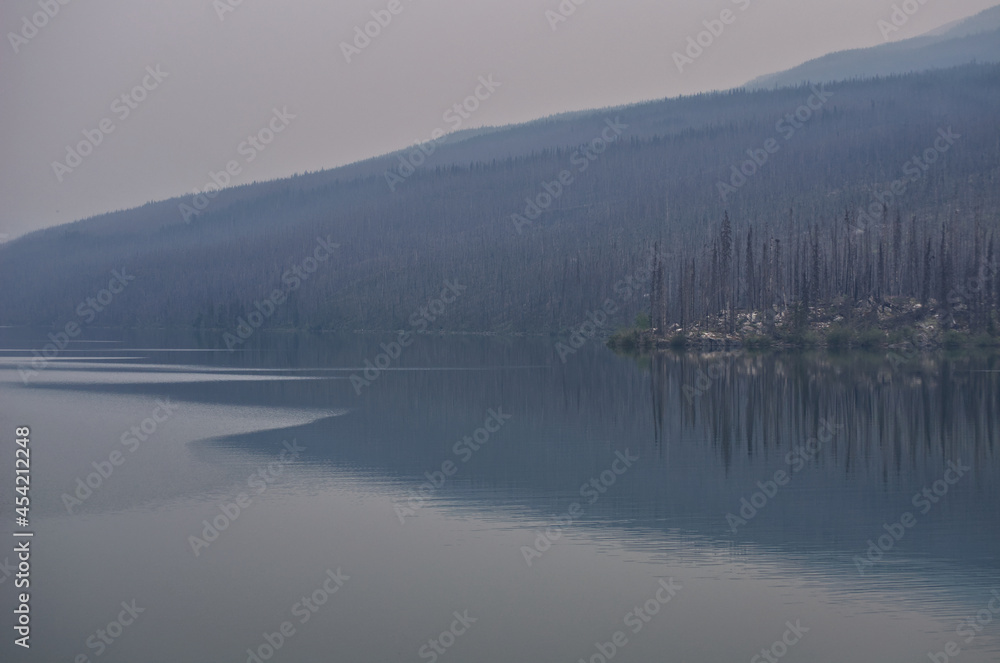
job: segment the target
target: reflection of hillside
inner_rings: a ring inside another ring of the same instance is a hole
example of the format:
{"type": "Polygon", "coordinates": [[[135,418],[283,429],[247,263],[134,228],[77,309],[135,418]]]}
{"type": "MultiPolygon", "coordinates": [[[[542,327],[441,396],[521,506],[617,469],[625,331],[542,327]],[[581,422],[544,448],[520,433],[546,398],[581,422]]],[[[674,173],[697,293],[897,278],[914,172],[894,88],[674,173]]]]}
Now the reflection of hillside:
{"type": "Polygon", "coordinates": [[[989,552],[998,544],[1000,358],[922,357],[896,367],[882,356],[716,354],[704,356],[663,354],[633,364],[591,345],[561,364],[551,339],[510,340],[472,336],[420,336],[394,366],[359,397],[346,377],[376,353],[383,337],[261,334],[246,353],[149,353],[148,348],[199,348],[212,339],[166,333],[131,337],[125,343],[108,352],[144,357],[141,364],[193,365],[335,379],[207,382],[188,384],[56,384],[44,388],[167,395],[176,402],[348,412],[289,429],[199,442],[191,448],[201,462],[220,463],[232,447],[269,456],[280,439],[296,437],[306,445],[311,470],[325,475],[332,466],[381,483],[389,480],[404,495],[446,460],[455,458],[451,446],[483,424],[487,409],[501,407],[515,417],[433,498],[450,504],[524,513],[534,518],[563,514],[584,483],[608,468],[616,451],[628,449],[642,458],[605,496],[585,510],[587,520],[613,522],[658,536],[667,531],[788,551],[834,550],[848,559],[883,523],[910,508],[912,495],[941,476],[948,459],[972,463],[975,471],[923,520],[904,550],[996,566],[989,552]],[[845,424],[845,429],[796,475],[786,490],[733,538],[724,520],[757,485],[785,467],[788,451],[817,434],[821,419],[845,424]]]}
{"type": "MultiPolygon", "coordinates": [[[[660,355],[636,365],[598,348],[587,349],[562,366],[547,339],[510,342],[475,337],[422,338],[400,362],[405,370],[387,374],[359,398],[345,379],[314,383],[234,384],[223,392],[206,387],[202,397],[304,407],[348,408],[351,413],[282,433],[304,441],[317,472],[325,463],[396,484],[404,495],[453,455],[452,444],[482,425],[487,409],[501,406],[515,418],[433,498],[448,504],[518,511],[542,518],[564,513],[584,482],[608,468],[616,450],[629,449],[643,458],[616,486],[586,510],[586,517],[654,532],[675,531],[722,540],[733,539],[724,519],[756,485],[784,467],[789,450],[817,434],[821,419],[844,424],[844,430],[798,473],[786,491],[734,538],[738,541],[788,550],[837,550],[848,557],[887,520],[910,508],[911,495],[940,477],[948,459],[974,464],[973,474],[926,517],[907,545],[910,552],[963,559],[975,558],[996,545],[999,393],[997,359],[923,357],[895,368],[882,357],[707,355],[660,355]],[[726,369],[690,402],[685,387],[696,387],[701,372],[718,363],[726,369]]],[[[321,339],[303,339],[299,348],[307,366],[351,367],[369,352],[358,339],[337,345],[321,339]]],[[[273,434],[206,443],[269,449],[273,434]]],[[[299,362],[273,347],[267,357],[288,357],[288,367],[299,362]]]]}
{"type": "MultiPolygon", "coordinates": [[[[252,369],[255,375],[295,376],[333,379],[162,385],[92,385],[79,388],[159,392],[175,390],[179,399],[232,404],[351,410],[336,425],[355,428],[355,437],[327,445],[331,457],[350,451],[354,461],[370,455],[372,464],[407,474],[422,471],[397,464],[411,455],[416,459],[449,448],[449,441],[474,429],[486,408],[501,405],[515,413],[516,438],[489,451],[500,461],[522,451],[541,458],[520,468],[522,479],[540,464],[539,477],[574,471],[574,465],[597,452],[587,445],[598,439],[608,448],[641,446],[664,458],[687,449],[713,449],[713,465],[724,473],[768,459],[815,434],[821,419],[844,422],[847,428],[831,445],[823,462],[846,475],[895,477],[937,466],[955,456],[975,458],[984,467],[995,465],[1000,421],[1000,356],[919,357],[896,366],[883,355],[784,354],[780,355],[663,353],[631,364],[599,348],[588,348],[561,364],[549,340],[513,340],[475,336],[421,336],[373,386],[358,397],[346,378],[377,352],[383,337],[263,334],[246,353],[136,353],[148,363],[207,364],[216,369],[252,369]],[[379,458],[371,444],[384,444],[389,454],[379,458]],[[547,467],[549,456],[560,464],[547,467]]],[[[211,341],[192,334],[143,335],[125,339],[124,347],[196,348],[211,341]]],[[[477,464],[477,473],[491,474],[488,464],[477,464]]],[[[111,354],[123,355],[120,345],[111,354]]]]}
{"type": "Polygon", "coordinates": [[[822,419],[845,423],[846,429],[832,448],[832,460],[847,473],[899,474],[906,468],[914,469],[961,455],[989,463],[995,460],[1000,402],[997,379],[998,356],[946,359],[921,356],[897,366],[881,355],[831,355],[822,354],[770,356],[724,354],[696,356],[667,354],[656,357],[651,373],[655,391],[672,402],[684,426],[715,444],[726,467],[741,452],[749,458],[815,436],[822,419]]]}

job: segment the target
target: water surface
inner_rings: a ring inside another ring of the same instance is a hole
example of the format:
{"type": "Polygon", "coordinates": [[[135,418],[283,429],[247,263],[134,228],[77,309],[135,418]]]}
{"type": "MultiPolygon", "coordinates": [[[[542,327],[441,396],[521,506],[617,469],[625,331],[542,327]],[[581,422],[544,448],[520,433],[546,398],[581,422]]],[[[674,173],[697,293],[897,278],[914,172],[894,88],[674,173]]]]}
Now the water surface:
{"type": "MultiPolygon", "coordinates": [[[[923,357],[899,364],[880,356],[670,355],[635,361],[592,346],[561,362],[551,340],[421,336],[367,386],[352,380],[392,337],[259,334],[245,351],[226,352],[214,334],[98,332],[62,352],[25,383],[17,367],[46,343],[44,332],[0,330],[0,424],[8,441],[19,424],[32,428],[32,650],[13,648],[8,628],[0,652],[5,660],[48,661],[251,662],[250,650],[275,661],[614,661],[745,662],[786,636],[781,660],[817,663],[926,661],[954,641],[966,663],[1000,661],[1000,565],[998,559],[1000,360],[984,357],[923,357]],[[145,610],[102,650],[94,634],[119,616],[123,600],[145,610]],[[75,490],[117,450],[122,462],[85,499],[75,490]],[[886,551],[865,552],[886,533],[902,533],[886,551]],[[204,523],[214,520],[226,526],[215,539],[204,523]],[[894,527],[909,512],[912,527],[894,527]],[[983,624],[960,625],[978,613],[983,624]],[[438,637],[453,625],[461,635],[438,637]]],[[[6,531],[12,530],[13,492],[8,469],[0,501],[6,531]]],[[[13,606],[12,579],[0,583],[4,610],[13,606]]]]}

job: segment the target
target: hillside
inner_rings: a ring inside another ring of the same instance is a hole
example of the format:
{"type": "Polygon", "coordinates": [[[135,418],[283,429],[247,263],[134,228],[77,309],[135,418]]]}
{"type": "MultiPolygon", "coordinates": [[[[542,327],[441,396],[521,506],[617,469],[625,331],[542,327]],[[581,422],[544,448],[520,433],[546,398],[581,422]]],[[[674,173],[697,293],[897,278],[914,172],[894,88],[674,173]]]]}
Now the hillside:
{"type": "Polygon", "coordinates": [[[800,237],[817,228],[849,238],[874,223],[857,214],[897,178],[915,155],[925,153],[949,127],[960,137],[952,148],[889,202],[887,215],[913,221],[922,240],[947,220],[957,235],[976,225],[996,229],[1000,216],[1000,65],[968,65],[954,69],[826,86],[822,101],[810,87],[708,94],[572,115],[460,136],[444,145],[391,192],[385,174],[400,158],[395,154],[331,171],[225,190],[187,224],[178,206],[195,204],[189,196],[40,231],[0,246],[0,324],[64,326],[73,321],[100,326],[196,326],[228,332],[277,289],[284,294],[265,324],[332,329],[406,329],[414,326],[414,314],[440,295],[447,279],[466,287],[442,315],[420,318],[423,328],[468,331],[559,331],[576,326],[609,298],[617,304],[611,324],[627,324],[642,307],[649,282],[641,280],[651,247],[658,240],[670,274],[711,245],[726,211],[731,217],[735,246],[742,247],[750,226],[758,237],[800,237]],[[82,320],[79,307],[107,286],[113,270],[125,270],[136,278],[105,307],[82,320]],[[340,246],[294,289],[286,275],[313,256],[319,237],[340,246]],[[769,145],[777,147],[742,184],[733,172],[769,145]]]}
{"type": "Polygon", "coordinates": [[[892,42],[869,48],[842,51],[826,55],[785,71],[759,77],[747,83],[749,89],[770,89],[801,84],[805,82],[826,82],[902,74],[933,69],[941,69],[977,62],[981,63],[1000,62],[1000,5],[965,19],[918,37],[892,42]]]}

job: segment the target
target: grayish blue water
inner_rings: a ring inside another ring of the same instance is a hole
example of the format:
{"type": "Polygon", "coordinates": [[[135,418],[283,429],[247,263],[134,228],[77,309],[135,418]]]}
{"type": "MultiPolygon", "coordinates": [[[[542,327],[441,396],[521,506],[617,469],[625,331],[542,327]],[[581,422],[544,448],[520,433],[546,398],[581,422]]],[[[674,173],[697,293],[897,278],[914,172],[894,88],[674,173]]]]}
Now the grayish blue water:
{"type": "Polygon", "coordinates": [[[44,333],[0,329],[0,515],[6,540],[0,558],[14,559],[14,427],[31,427],[31,651],[13,647],[14,578],[0,569],[4,661],[236,662],[394,661],[701,662],[776,660],[813,663],[942,661],[947,646],[965,663],[1000,661],[1000,459],[1000,360],[963,357],[918,358],[898,365],[881,356],[667,356],[639,362],[593,346],[561,362],[551,340],[420,336],[366,386],[355,379],[391,337],[258,334],[247,351],[226,352],[213,334],[91,332],[24,380],[18,368],[47,343],[44,333]]]}

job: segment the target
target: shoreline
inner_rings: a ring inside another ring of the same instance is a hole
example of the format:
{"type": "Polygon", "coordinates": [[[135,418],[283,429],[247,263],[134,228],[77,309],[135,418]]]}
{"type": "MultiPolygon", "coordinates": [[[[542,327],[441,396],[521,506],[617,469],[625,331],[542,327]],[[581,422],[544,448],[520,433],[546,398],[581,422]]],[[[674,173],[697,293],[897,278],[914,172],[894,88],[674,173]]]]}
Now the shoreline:
{"type": "Polygon", "coordinates": [[[626,353],[672,350],[677,351],[725,351],[743,349],[754,351],[788,351],[825,350],[833,352],[899,352],[922,353],[963,350],[1000,350],[1000,325],[990,323],[985,329],[974,329],[956,320],[954,313],[912,304],[899,307],[884,306],[880,311],[869,309],[865,315],[841,315],[833,309],[811,308],[805,321],[790,310],[768,319],[759,311],[740,313],[728,332],[720,330],[727,326],[722,316],[715,324],[698,324],[686,328],[676,325],[662,330],[649,328],[646,316],[640,316],[632,327],[621,329],[610,336],[606,343],[610,349],[626,353]]]}

